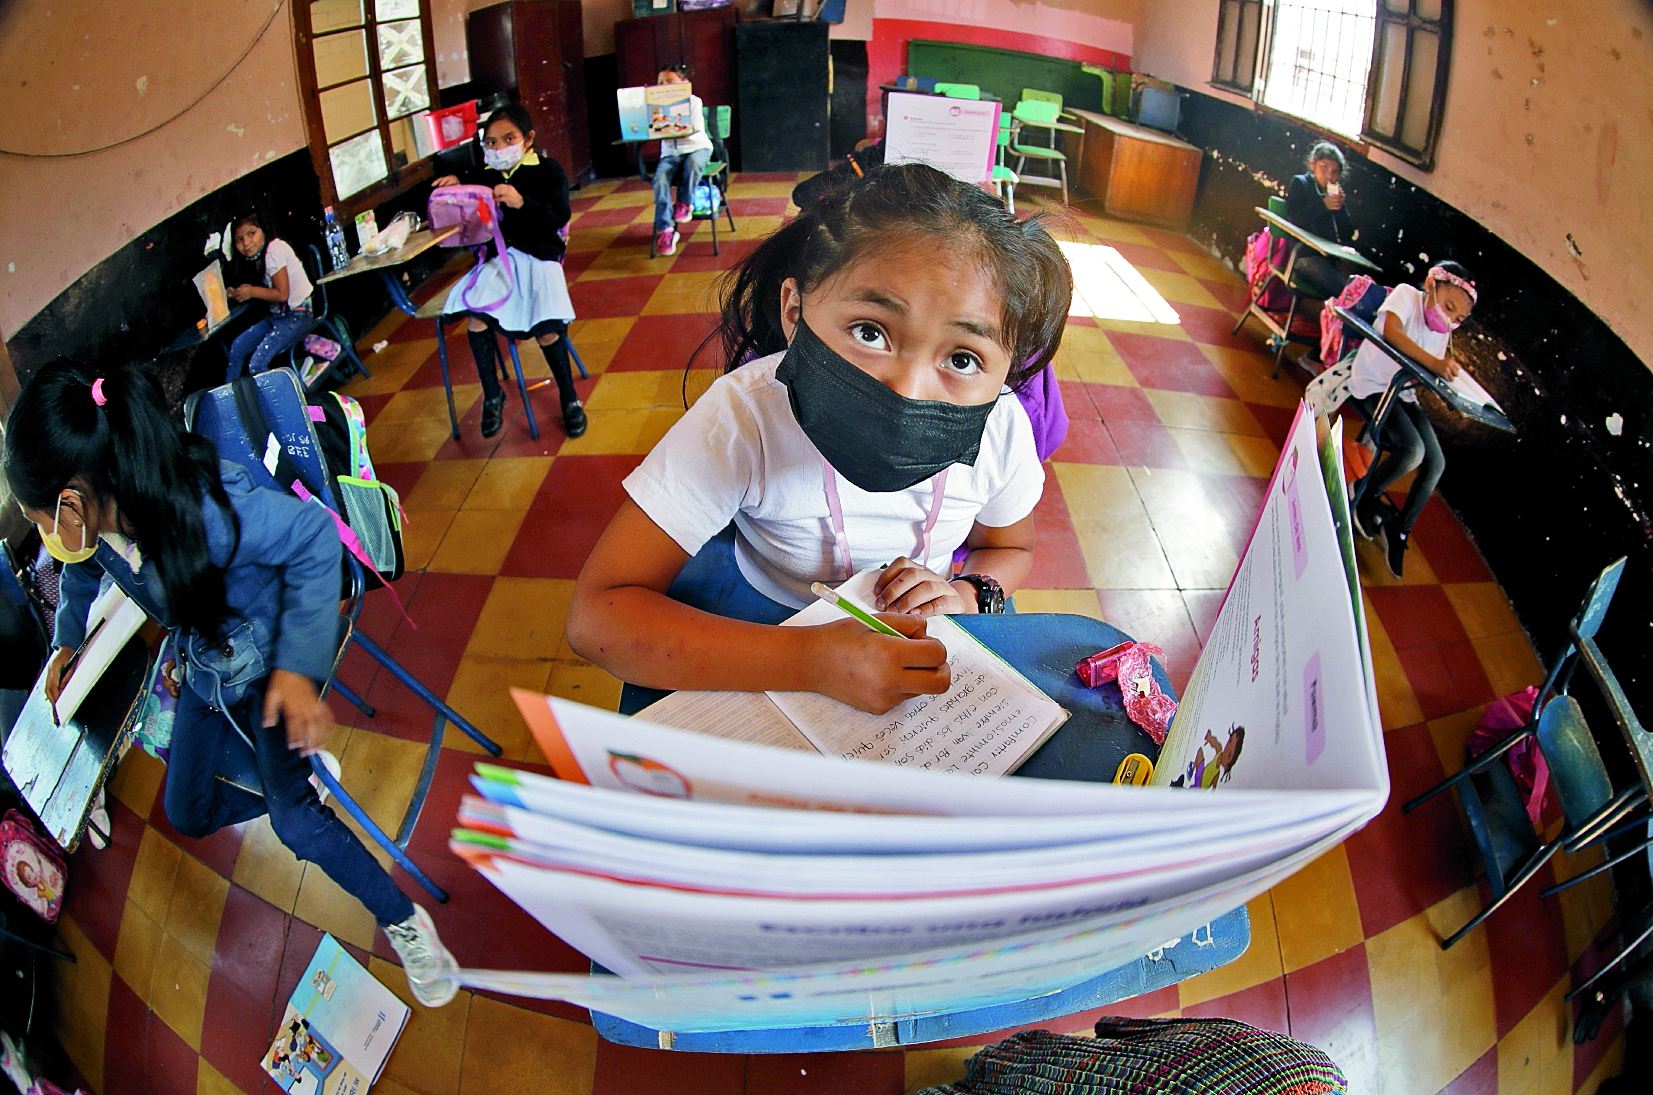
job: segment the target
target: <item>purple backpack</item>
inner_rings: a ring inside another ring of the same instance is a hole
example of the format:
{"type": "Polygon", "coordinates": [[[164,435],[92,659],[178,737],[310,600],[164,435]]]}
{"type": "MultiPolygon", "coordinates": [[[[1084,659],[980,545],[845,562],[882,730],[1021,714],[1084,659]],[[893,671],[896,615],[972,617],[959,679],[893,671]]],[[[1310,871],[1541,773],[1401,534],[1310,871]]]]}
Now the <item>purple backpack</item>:
{"type": "Polygon", "coordinates": [[[442,247],[470,248],[477,257],[477,264],[463,290],[461,299],[468,310],[485,312],[500,305],[510,296],[513,286],[513,269],[506,256],[506,247],[500,230],[501,214],[491,187],[462,184],[434,189],[428,202],[428,217],[432,232],[438,234],[456,227],[460,230],[442,241],[442,247]],[[496,300],[483,304],[473,302],[469,295],[479,278],[485,258],[485,248],[490,241],[501,258],[507,283],[505,293],[496,300]]]}

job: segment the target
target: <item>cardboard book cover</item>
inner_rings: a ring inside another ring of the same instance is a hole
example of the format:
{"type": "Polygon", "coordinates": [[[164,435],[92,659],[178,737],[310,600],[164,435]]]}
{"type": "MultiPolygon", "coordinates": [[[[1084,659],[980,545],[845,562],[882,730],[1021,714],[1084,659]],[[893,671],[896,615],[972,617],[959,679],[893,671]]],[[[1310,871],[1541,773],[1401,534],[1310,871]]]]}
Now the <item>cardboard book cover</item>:
{"type": "Polygon", "coordinates": [[[411,1011],[332,938],[325,934],[288,1003],[274,1040],[262,1060],[264,1069],[284,1091],[297,1095],[364,1095],[378,1079],[411,1011]]]}

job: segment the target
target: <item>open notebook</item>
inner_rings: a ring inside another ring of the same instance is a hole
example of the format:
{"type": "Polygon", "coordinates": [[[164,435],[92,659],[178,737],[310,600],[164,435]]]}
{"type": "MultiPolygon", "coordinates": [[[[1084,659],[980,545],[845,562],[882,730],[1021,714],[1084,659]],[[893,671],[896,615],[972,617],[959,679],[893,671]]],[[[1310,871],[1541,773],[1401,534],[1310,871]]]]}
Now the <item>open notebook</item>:
{"type": "MultiPolygon", "coordinates": [[[[927,620],[927,635],[941,641],[948,650],[953,687],[944,695],[917,697],[881,715],[868,714],[827,696],[803,692],[762,693],[678,691],[645,709],[637,716],[649,722],[745,742],[921,768],[981,775],[1002,775],[1014,770],[1067,719],[1069,714],[998,656],[944,615],[927,620]]],[[[846,581],[836,592],[870,613],[874,611],[872,589],[879,571],[871,568],[846,581]]],[[[820,625],[846,617],[844,611],[822,600],[802,610],[782,626],[820,625]]]]}

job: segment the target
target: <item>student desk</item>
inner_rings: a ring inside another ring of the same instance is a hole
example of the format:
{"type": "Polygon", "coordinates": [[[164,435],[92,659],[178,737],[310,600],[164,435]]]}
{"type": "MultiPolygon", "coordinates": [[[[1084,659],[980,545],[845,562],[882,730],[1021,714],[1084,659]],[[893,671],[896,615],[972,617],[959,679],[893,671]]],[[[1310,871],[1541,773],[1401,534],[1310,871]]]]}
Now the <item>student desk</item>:
{"type": "Polygon", "coordinates": [[[60,727],[54,723],[51,707],[38,683],[21,710],[4,747],[4,768],[50,834],[65,850],[73,851],[84,831],[93,799],[119,757],[121,745],[140,708],[150,662],[150,650],[141,637],[133,637],[106,668],[70,720],[60,727]]]}
{"type": "Polygon", "coordinates": [[[1204,151],[1167,133],[1089,110],[1071,109],[1067,113],[1080,120],[1083,128],[1076,179],[1082,188],[1103,201],[1104,210],[1110,216],[1151,222],[1180,230],[1187,226],[1193,209],[1204,151]]]}
{"type": "MultiPolygon", "coordinates": [[[[1236,960],[1249,946],[1249,919],[1243,906],[1127,965],[1063,990],[1025,1000],[943,1013],[889,1015],[887,1019],[812,1027],[688,1033],[659,1031],[596,1011],[591,1013],[594,1027],[608,1041],[622,1045],[701,1052],[762,1053],[840,1051],[897,1047],[971,1036],[1053,1020],[1171,985],[1236,960]]],[[[1010,778],[1050,778],[1110,782],[1123,756],[1135,751],[1157,758],[1159,748],[1126,717],[1117,684],[1089,690],[1079,682],[1073,666],[1083,658],[1131,637],[1107,624],[1083,615],[1032,614],[962,615],[953,619],[1073,714],[1010,778]]],[[[1161,665],[1152,668],[1162,691],[1176,695],[1161,665]]]]}
{"type": "Polygon", "coordinates": [[[248,306],[245,302],[233,306],[223,321],[215,325],[204,327],[198,325],[190,327],[179,335],[160,352],[163,354],[172,353],[204,344],[245,312],[248,306]]]}
{"type": "MultiPolygon", "coordinates": [[[[1283,325],[1277,321],[1257,303],[1268,281],[1256,290],[1234,329],[1236,334],[1248,316],[1255,316],[1270,332],[1269,345],[1276,350],[1275,376],[1278,372],[1301,296],[1292,286],[1292,278],[1299,249],[1293,246],[1283,270],[1270,265],[1271,273],[1282,281],[1292,293],[1292,303],[1283,325]]],[[[1348,262],[1372,274],[1381,272],[1380,267],[1353,248],[1310,233],[1264,207],[1253,207],[1269,227],[1282,233],[1324,256],[1348,262]]]]}

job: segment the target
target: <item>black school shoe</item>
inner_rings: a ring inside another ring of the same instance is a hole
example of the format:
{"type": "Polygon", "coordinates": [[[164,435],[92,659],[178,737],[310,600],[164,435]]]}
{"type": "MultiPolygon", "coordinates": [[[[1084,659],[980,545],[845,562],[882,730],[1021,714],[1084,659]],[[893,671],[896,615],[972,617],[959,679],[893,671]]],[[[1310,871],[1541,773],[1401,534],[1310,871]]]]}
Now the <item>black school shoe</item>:
{"type": "Polygon", "coordinates": [[[1363,539],[1372,540],[1384,525],[1385,521],[1378,500],[1374,495],[1376,492],[1368,491],[1366,495],[1351,513],[1355,530],[1363,539]]]}
{"type": "Polygon", "coordinates": [[[1404,557],[1407,547],[1408,533],[1399,529],[1391,522],[1382,527],[1385,544],[1385,557],[1388,569],[1397,580],[1403,576],[1404,557]]]}
{"type": "Polygon", "coordinates": [[[488,397],[484,399],[481,419],[480,430],[482,438],[490,438],[498,434],[503,426],[503,409],[505,402],[505,395],[503,391],[496,396],[488,397]]]}
{"type": "Polygon", "coordinates": [[[586,432],[588,423],[586,414],[580,402],[575,402],[563,408],[562,414],[565,431],[570,439],[578,438],[586,432]]]}

